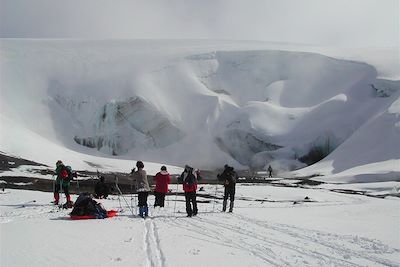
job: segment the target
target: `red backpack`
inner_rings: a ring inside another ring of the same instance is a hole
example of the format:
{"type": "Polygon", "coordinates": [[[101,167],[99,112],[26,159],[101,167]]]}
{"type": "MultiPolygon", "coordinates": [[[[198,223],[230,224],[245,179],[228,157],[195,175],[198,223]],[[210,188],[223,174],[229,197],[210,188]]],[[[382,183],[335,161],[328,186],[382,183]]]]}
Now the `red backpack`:
{"type": "Polygon", "coordinates": [[[60,173],[60,175],[61,179],[66,180],[69,178],[68,172],[67,172],[66,168],[63,168],[60,173]]]}

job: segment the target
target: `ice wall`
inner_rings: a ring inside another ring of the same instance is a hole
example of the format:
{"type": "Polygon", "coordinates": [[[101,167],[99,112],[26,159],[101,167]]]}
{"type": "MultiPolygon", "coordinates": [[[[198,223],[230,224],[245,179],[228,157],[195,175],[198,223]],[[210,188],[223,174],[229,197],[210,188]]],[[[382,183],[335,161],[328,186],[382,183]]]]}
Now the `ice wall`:
{"type": "MultiPolygon", "coordinates": [[[[259,169],[271,163],[283,169],[290,169],[305,166],[299,160],[317,146],[331,153],[374,118],[383,112],[398,98],[399,82],[378,80],[376,68],[364,63],[336,59],[318,54],[273,50],[247,50],[240,46],[200,45],[157,42],[123,41],[36,41],[2,40],[1,45],[1,114],[51,141],[82,153],[96,153],[122,158],[136,158],[179,165],[187,163],[204,168],[215,168],[227,163],[240,167],[248,166],[259,169]]],[[[371,160],[379,161],[383,157],[377,153],[371,156],[371,160]]],[[[386,141],[395,142],[396,134],[391,134],[386,141]]],[[[385,126],[395,129],[396,121],[385,126]]]]}

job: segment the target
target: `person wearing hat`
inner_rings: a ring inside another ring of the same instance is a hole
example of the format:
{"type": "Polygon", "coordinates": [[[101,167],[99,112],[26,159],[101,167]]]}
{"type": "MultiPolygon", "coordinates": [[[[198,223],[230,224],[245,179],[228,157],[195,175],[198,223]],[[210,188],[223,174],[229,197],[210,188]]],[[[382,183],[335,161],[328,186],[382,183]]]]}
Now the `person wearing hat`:
{"type": "Polygon", "coordinates": [[[196,216],[198,212],[197,205],[196,197],[197,185],[198,181],[197,179],[196,172],[193,172],[193,168],[185,164],[185,168],[180,177],[179,180],[183,185],[184,195],[185,193],[186,207],[187,217],[189,217],[196,216]]]}
{"type": "Polygon", "coordinates": [[[69,195],[70,180],[72,177],[71,170],[70,170],[65,166],[61,160],[56,161],[56,168],[55,172],[57,176],[56,179],[54,186],[54,204],[58,206],[60,198],[59,191],[62,189],[65,194],[67,202],[66,201],[65,206],[68,208],[72,208],[73,204],[70,194],[69,195]]]}
{"type": "Polygon", "coordinates": [[[154,207],[158,206],[160,207],[164,207],[165,197],[166,193],[168,193],[168,185],[170,182],[170,175],[167,171],[167,170],[166,166],[162,166],[160,172],[158,172],[154,178],[156,184],[154,192],[155,198],[154,207]]]}
{"type": "Polygon", "coordinates": [[[223,182],[224,186],[224,192],[223,207],[222,211],[225,212],[227,207],[227,202],[228,198],[230,199],[230,203],[229,212],[233,212],[235,193],[235,189],[237,177],[237,175],[233,167],[231,167],[226,164],[224,167],[224,171],[221,175],[217,175],[218,179],[223,182]]]}
{"type": "Polygon", "coordinates": [[[138,170],[133,170],[132,175],[132,179],[133,177],[136,181],[136,187],[138,194],[138,196],[139,216],[143,218],[148,217],[148,206],[147,201],[148,195],[150,191],[150,187],[149,185],[146,171],[144,169],[144,165],[142,161],[137,161],[136,165],[137,169],[138,170]]]}

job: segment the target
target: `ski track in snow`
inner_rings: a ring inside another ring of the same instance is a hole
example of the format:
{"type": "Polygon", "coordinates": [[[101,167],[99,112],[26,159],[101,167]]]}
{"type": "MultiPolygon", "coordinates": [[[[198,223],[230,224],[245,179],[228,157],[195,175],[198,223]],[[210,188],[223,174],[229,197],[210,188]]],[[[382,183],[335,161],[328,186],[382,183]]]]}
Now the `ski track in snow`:
{"type": "MultiPolygon", "coordinates": [[[[252,256],[265,266],[343,266],[347,267],[372,266],[387,266],[391,267],[400,266],[400,261],[390,255],[400,255],[400,249],[391,247],[378,240],[352,235],[343,235],[300,227],[295,224],[287,224],[247,217],[240,212],[243,207],[239,206],[235,213],[209,212],[200,212],[197,217],[187,218],[182,214],[173,213],[171,209],[150,209],[151,217],[144,219],[135,216],[136,223],[143,228],[142,247],[145,256],[142,261],[140,266],[163,267],[168,265],[168,256],[165,249],[170,243],[164,240],[165,236],[158,229],[180,229],[188,233],[185,238],[193,239],[227,248],[234,251],[239,250],[252,256]]],[[[8,223],[14,220],[38,219],[57,220],[65,220],[71,210],[63,210],[53,205],[38,201],[34,203],[26,202],[19,204],[2,205],[11,208],[0,214],[0,223],[8,223]]],[[[358,198],[346,196],[342,202],[328,203],[332,205],[357,205],[365,202],[358,198]]],[[[127,209],[122,215],[113,219],[122,221],[133,221],[127,209]]],[[[124,243],[130,242],[129,246],[136,246],[135,240],[135,232],[129,240],[124,239],[124,243]]],[[[117,200],[112,200],[115,205],[117,205],[117,200]]],[[[316,206],[324,203],[315,203],[316,206]]],[[[116,258],[122,262],[122,258],[116,258]]]]}
{"type": "MultiPolygon", "coordinates": [[[[311,242],[320,245],[337,252],[345,258],[350,257],[354,257],[367,260],[387,266],[399,266],[397,264],[375,256],[370,256],[371,254],[390,253],[399,253],[400,250],[392,248],[379,242],[379,241],[361,237],[353,236],[347,236],[321,232],[322,231],[311,230],[283,224],[270,224],[266,222],[255,220],[249,221],[250,223],[257,226],[274,230],[288,235],[299,240],[303,240],[307,242],[311,242]],[[363,251],[355,250],[354,247],[358,247],[363,251]],[[344,243],[336,242],[340,241],[344,243]]],[[[240,215],[233,215],[240,219],[245,220],[245,217],[240,215]]],[[[214,220],[212,223],[215,224],[214,220]]]]}
{"type": "Polygon", "coordinates": [[[157,227],[155,222],[153,218],[147,218],[143,220],[144,226],[144,247],[146,252],[147,258],[145,262],[145,266],[158,267],[162,267],[166,266],[166,260],[165,256],[162,251],[160,244],[160,239],[157,227]]]}
{"type": "Polygon", "coordinates": [[[392,248],[377,241],[355,236],[342,236],[313,230],[309,230],[289,225],[270,223],[253,219],[249,220],[244,216],[235,214],[231,214],[227,216],[220,216],[215,219],[208,217],[201,216],[196,219],[190,220],[183,220],[184,223],[177,224],[173,219],[169,223],[197,233],[208,238],[206,241],[246,251],[263,261],[270,266],[368,266],[380,264],[382,266],[399,266],[399,264],[379,257],[379,254],[386,253],[399,253],[400,250],[392,248]],[[231,215],[239,220],[239,223],[231,220],[231,215]],[[296,258],[295,262],[287,261],[291,258],[296,258]],[[354,249],[355,244],[360,250],[354,249]],[[362,263],[355,263],[354,258],[357,262],[361,261],[362,263]]]}

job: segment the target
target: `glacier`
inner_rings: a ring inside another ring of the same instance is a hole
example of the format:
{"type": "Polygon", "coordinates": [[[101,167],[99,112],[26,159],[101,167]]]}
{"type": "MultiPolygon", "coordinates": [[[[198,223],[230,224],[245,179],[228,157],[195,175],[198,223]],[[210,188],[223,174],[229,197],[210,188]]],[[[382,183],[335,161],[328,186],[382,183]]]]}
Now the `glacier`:
{"type": "Polygon", "coordinates": [[[317,174],[325,175],[338,173],[363,165],[394,160],[392,168],[397,178],[400,154],[399,109],[391,107],[400,97],[400,84],[398,80],[380,78],[381,74],[373,65],[353,60],[334,58],[327,53],[301,52],[258,43],[222,42],[119,40],[98,41],[64,40],[31,40],[1,39],[1,74],[1,151],[23,156],[23,148],[13,145],[20,141],[3,132],[16,128],[7,126],[9,120],[41,136],[50,142],[80,153],[120,159],[138,159],[181,166],[189,164],[206,169],[218,168],[227,163],[239,168],[263,169],[270,164],[282,171],[292,171],[308,165],[302,159],[318,148],[324,160],[293,174],[303,176],[317,174]]]}

